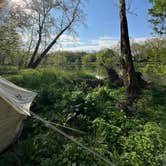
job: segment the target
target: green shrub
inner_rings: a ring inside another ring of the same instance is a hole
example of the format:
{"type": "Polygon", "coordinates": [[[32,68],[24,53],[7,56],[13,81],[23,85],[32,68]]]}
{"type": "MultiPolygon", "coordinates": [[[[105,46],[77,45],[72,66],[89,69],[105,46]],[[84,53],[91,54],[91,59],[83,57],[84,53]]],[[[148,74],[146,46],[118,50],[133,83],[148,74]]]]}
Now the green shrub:
{"type": "Polygon", "coordinates": [[[14,66],[10,66],[6,65],[7,66],[2,65],[4,66],[0,66],[0,75],[7,75],[18,74],[19,72],[18,67],[14,66]]]}
{"type": "Polygon", "coordinates": [[[160,127],[155,123],[146,123],[143,127],[143,129],[137,132],[130,132],[130,133],[128,137],[122,137],[121,139],[121,143],[123,147],[123,152],[120,157],[123,164],[121,165],[131,165],[135,166],[136,165],[147,166],[156,165],[160,166],[164,165],[164,153],[166,145],[166,141],[165,138],[166,134],[166,130],[160,127]]]}
{"type": "MultiPolygon", "coordinates": [[[[75,128],[85,131],[87,133],[83,135],[66,130],[63,130],[80,142],[88,147],[101,154],[106,158],[118,166],[161,166],[166,165],[166,119],[165,104],[166,96],[163,92],[165,87],[158,87],[151,86],[143,92],[142,96],[137,101],[135,105],[136,110],[136,116],[131,118],[127,117],[124,112],[117,104],[123,103],[126,99],[123,88],[111,89],[107,86],[99,87],[92,89],[85,86],[79,87],[80,86],[74,87],[71,80],[77,78],[83,77],[84,78],[89,77],[85,74],[81,74],[62,72],[57,72],[53,69],[26,70],[22,70],[15,75],[9,76],[7,78],[18,85],[37,92],[38,94],[31,108],[36,113],[46,119],[75,128]]],[[[19,143],[14,146],[15,151],[22,165],[29,166],[37,165],[46,166],[62,165],[99,166],[103,166],[107,164],[76,145],[62,136],[55,132],[46,128],[42,123],[34,119],[28,118],[25,122],[24,129],[20,139],[19,143]]],[[[0,156],[0,165],[18,165],[11,149],[9,151],[0,156]]]]}

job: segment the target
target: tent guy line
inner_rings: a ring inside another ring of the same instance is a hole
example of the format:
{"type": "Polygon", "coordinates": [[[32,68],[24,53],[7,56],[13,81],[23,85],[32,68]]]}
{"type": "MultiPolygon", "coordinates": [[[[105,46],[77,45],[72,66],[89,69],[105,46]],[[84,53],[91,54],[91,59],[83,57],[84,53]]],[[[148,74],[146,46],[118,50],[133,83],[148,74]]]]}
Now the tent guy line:
{"type": "Polygon", "coordinates": [[[62,128],[73,131],[74,132],[76,132],[82,134],[87,134],[85,132],[77,129],[66,126],[53,122],[51,122],[49,123],[58,127],[62,128]]]}
{"type": "Polygon", "coordinates": [[[31,114],[33,118],[34,118],[42,122],[46,127],[51,129],[57,132],[70,140],[82,148],[95,156],[104,161],[109,165],[112,166],[117,166],[111,162],[100,154],[91,149],[87,147],[81,143],[79,142],[75,139],[69,135],[57,128],[54,124],[55,123],[53,123],[42,118],[36,114],[34,112],[30,111],[31,114]]]}

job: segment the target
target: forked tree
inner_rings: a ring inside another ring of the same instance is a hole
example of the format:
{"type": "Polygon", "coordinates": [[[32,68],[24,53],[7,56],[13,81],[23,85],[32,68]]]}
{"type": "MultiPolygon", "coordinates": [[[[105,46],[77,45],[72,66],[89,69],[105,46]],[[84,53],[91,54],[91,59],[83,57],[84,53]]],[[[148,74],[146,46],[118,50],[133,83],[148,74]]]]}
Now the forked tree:
{"type": "Polygon", "coordinates": [[[15,25],[20,33],[22,33],[23,38],[24,42],[22,43],[25,44],[24,48],[27,48],[27,54],[26,56],[28,60],[27,66],[30,68],[37,68],[41,63],[43,59],[47,58],[49,52],[57,43],[59,39],[64,33],[68,33],[73,35],[74,30],[78,24],[84,20],[84,13],[82,9],[82,5],[85,0],[28,0],[22,0],[22,4],[18,3],[13,5],[8,15],[5,19],[5,22],[9,22],[15,25]]]}
{"type": "Polygon", "coordinates": [[[32,1],[32,4],[30,10],[34,11],[35,15],[34,14],[35,22],[35,27],[37,31],[37,37],[36,35],[37,40],[35,44],[34,50],[31,57],[29,62],[28,65],[29,68],[34,68],[38,67],[38,66],[45,57],[47,57],[48,53],[57,42],[60,37],[66,32],[72,30],[74,26],[74,24],[82,20],[83,13],[81,9],[82,1],[84,0],[74,0],[76,1],[70,0],[63,0],[65,1],[53,0],[46,1],[42,0],[37,0],[39,1],[32,1]],[[48,41],[48,36],[52,36],[52,39],[48,41]],[[42,48],[42,50],[39,49],[42,48]]]}

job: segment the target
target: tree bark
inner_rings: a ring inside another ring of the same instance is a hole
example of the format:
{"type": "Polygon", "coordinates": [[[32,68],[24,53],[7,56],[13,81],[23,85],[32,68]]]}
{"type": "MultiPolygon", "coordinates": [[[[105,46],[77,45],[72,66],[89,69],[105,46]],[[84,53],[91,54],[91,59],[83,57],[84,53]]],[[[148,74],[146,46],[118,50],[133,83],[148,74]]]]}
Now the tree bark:
{"type": "Polygon", "coordinates": [[[130,44],[129,38],[128,25],[126,14],[126,5],[125,0],[120,0],[120,16],[121,34],[121,63],[123,71],[123,80],[124,84],[127,89],[127,93],[128,97],[133,97],[136,95],[137,91],[139,88],[138,81],[136,75],[135,69],[133,63],[130,44]]]}
{"type": "Polygon", "coordinates": [[[138,96],[141,91],[141,90],[146,84],[146,82],[141,78],[141,74],[138,72],[136,72],[134,66],[132,58],[130,43],[129,36],[128,28],[128,24],[126,14],[126,5],[125,0],[120,0],[120,16],[121,34],[121,63],[123,71],[123,81],[124,85],[126,88],[127,101],[125,105],[125,110],[127,114],[127,115],[132,116],[134,112],[134,105],[135,100],[138,96]]]}
{"type": "Polygon", "coordinates": [[[28,63],[28,68],[32,68],[34,62],[38,52],[40,46],[42,41],[42,33],[44,26],[43,28],[45,21],[46,17],[46,13],[44,16],[43,20],[41,22],[41,17],[39,12],[39,24],[38,37],[38,41],[37,41],[35,49],[30,60],[29,65],[28,63]]]}
{"type": "Polygon", "coordinates": [[[35,49],[30,60],[29,65],[28,63],[28,68],[31,68],[32,67],[36,56],[39,49],[39,47],[41,43],[41,33],[39,30],[39,38],[36,45],[35,49]]]}

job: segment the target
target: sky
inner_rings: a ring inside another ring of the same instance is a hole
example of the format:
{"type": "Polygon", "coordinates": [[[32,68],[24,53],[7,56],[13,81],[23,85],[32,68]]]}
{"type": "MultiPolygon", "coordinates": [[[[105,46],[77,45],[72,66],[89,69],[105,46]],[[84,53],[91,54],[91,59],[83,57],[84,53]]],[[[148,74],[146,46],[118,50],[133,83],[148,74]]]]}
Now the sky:
{"type": "MultiPolygon", "coordinates": [[[[75,27],[76,33],[77,31],[77,36],[73,37],[72,35],[68,34],[63,34],[60,38],[58,44],[55,45],[52,51],[62,50],[71,51],[88,51],[86,52],[98,51],[107,48],[111,48],[116,47],[120,39],[120,30],[119,7],[119,0],[85,0],[86,2],[84,6],[84,9],[86,16],[85,22],[86,26],[81,25],[75,27]]],[[[147,39],[152,37],[152,29],[150,24],[148,21],[148,10],[151,6],[148,0],[126,0],[126,2],[131,2],[127,4],[127,9],[130,5],[130,10],[132,13],[127,13],[129,31],[129,35],[134,41],[138,42],[142,42],[147,39]]],[[[9,0],[10,2],[17,3],[21,3],[21,0],[9,0]]],[[[28,40],[30,38],[26,38],[24,35],[24,40],[28,40]]]]}
{"type": "MultiPolygon", "coordinates": [[[[69,45],[68,43],[67,45],[67,39],[71,39],[72,41],[72,37],[65,35],[64,34],[60,40],[61,40],[61,44],[65,50],[78,51],[97,51],[101,49],[114,47],[118,43],[120,36],[119,13],[119,9],[118,5],[119,0],[89,0],[86,4],[84,9],[86,14],[86,21],[85,19],[86,26],[80,26],[76,27],[76,30],[78,35],[74,40],[74,44],[68,40],[69,45]]],[[[139,42],[143,41],[148,38],[152,37],[151,35],[152,29],[151,31],[151,26],[147,20],[148,20],[148,10],[151,6],[151,5],[148,0],[129,0],[131,1],[130,10],[134,12],[132,13],[133,14],[129,13],[127,15],[128,19],[129,33],[130,37],[136,41],[140,41],[139,42]]]]}

